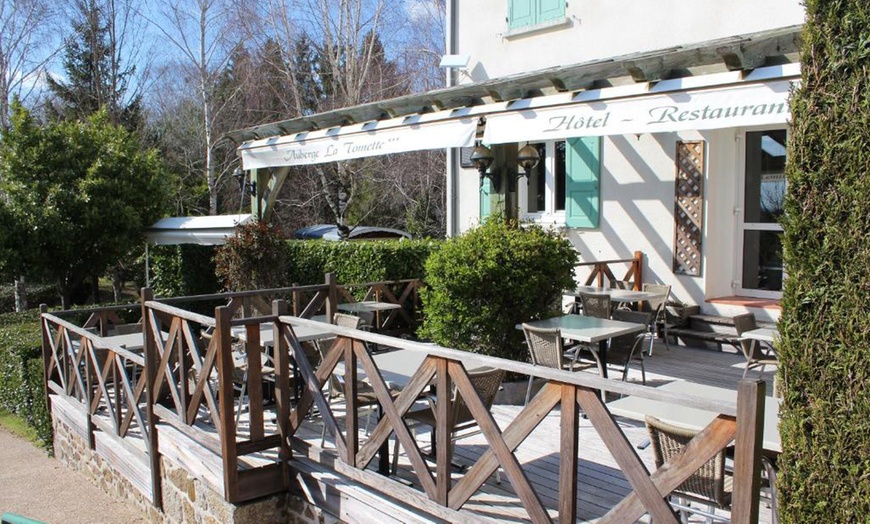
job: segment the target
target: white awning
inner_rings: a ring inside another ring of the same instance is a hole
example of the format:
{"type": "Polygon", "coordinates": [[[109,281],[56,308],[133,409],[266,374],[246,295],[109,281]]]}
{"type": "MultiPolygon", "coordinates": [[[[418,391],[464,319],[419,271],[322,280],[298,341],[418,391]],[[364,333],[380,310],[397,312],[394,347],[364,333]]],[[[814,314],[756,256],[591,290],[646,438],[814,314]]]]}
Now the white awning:
{"type": "Polygon", "coordinates": [[[226,242],[226,238],[233,235],[236,226],[248,223],[252,218],[251,214],[204,216],[190,217],[170,217],[161,219],[145,230],[146,243],[153,245],[168,245],[187,244],[210,245],[221,245],[226,242]]]}
{"type": "Polygon", "coordinates": [[[790,116],[788,100],[792,81],[779,79],[773,81],[739,84],[727,87],[683,90],[657,94],[653,91],[636,97],[616,99],[600,99],[600,92],[590,91],[578,94],[571,103],[562,106],[527,109],[491,114],[487,118],[483,141],[489,144],[550,140],[586,136],[598,136],[700,130],[786,123],[790,116]]]}
{"type": "Polygon", "coordinates": [[[433,114],[419,115],[325,130],[245,142],[238,149],[245,170],[273,167],[314,164],[422,150],[473,146],[477,125],[477,118],[449,118],[455,115],[451,110],[433,114]]]}

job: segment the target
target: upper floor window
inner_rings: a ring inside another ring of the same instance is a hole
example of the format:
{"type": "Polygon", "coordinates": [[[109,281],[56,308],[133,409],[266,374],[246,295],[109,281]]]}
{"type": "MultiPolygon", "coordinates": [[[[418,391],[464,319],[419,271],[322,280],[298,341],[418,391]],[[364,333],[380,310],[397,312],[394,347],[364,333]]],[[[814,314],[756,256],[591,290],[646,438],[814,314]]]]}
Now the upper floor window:
{"type": "Polygon", "coordinates": [[[508,29],[514,29],[533,26],[556,20],[564,19],[565,15],[565,0],[508,0],[508,29]]]}

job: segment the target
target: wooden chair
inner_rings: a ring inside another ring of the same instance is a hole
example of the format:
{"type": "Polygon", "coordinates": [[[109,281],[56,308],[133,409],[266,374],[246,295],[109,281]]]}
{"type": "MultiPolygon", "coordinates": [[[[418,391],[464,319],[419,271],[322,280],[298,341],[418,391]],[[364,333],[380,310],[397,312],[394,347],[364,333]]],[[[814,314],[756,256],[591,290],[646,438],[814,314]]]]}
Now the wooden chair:
{"type": "Polygon", "coordinates": [[[772,348],[754,339],[743,338],[743,333],[757,328],[756,319],[754,313],[747,313],[733,317],[734,325],[738,335],[737,343],[747,361],[743,375],[744,379],[751,368],[759,368],[759,374],[763,373],[765,366],[770,365],[776,366],[778,362],[772,348]]]}
{"type": "MultiPolygon", "coordinates": [[[[671,497],[671,504],[680,511],[683,522],[687,522],[687,513],[691,512],[706,517],[709,522],[715,520],[730,522],[727,517],[714,514],[715,508],[729,509],[731,504],[731,486],[733,478],[725,469],[726,449],[723,448],[672,492],[671,497]],[[706,505],[706,511],[691,506],[690,501],[706,505]]],[[[645,420],[653,450],[655,463],[658,468],[681,453],[685,447],[699,432],[664,422],[652,416],[647,416],[645,420]]]]}
{"type": "MultiPolygon", "coordinates": [[[[576,352],[565,352],[559,328],[539,328],[526,324],[522,325],[530,355],[532,365],[574,371],[592,366],[575,363],[576,352]]],[[[524,405],[529,403],[534,377],[530,375],[524,405]]]]}
{"type": "MultiPolygon", "coordinates": [[[[642,291],[656,294],[656,296],[646,300],[641,310],[650,312],[654,315],[649,326],[654,335],[660,332],[664,335],[666,350],[670,349],[669,345],[668,322],[666,311],[666,306],[670,297],[671,285],[655,284],[644,283],[642,291]]],[[[649,350],[648,355],[652,356],[653,347],[651,343],[649,350]]]]}
{"type": "Polygon", "coordinates": [[[579,293],[583,310],[583,315],[605,319],[609,319],[611,315],[611,298],[609,294],[584,293],[579,293]]]}
{"type": "MultiPolygon", "coordinates": [[[[477,422],[473,417],[465,402],[454,385],[450,393],[452,413],[450,418],[453,422],[451,433],[451,440],[455,441],[470,437],[481,433],[477,422]]],[[[486,408],[490,409],[503,380],[506,371],[496,368],[485,367],[469,371],[468,376],[471,383],[486,408]]],[[[427,395],[428,406],[422,409],[408,412],[405,417],[416,434],[416,427],[423,425],[435,428],[437,424],[435,412],[436,414],[437,395],[427,395]]],[[[393,472],[396,472],[398,461],[398,438],[394,444],[393,472]]],[[[497,481],[501,480],[497,471],[497,481]]],[[[433,455],[435,443],[433,438],[433,455]]]]}

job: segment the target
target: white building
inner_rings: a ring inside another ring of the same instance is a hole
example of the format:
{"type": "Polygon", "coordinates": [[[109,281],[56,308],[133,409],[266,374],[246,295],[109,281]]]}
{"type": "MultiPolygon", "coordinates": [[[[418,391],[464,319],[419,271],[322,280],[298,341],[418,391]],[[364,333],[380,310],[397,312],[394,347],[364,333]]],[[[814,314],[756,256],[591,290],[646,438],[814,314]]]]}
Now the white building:
{"type": "Polygon", "coordinates": [[[782,279],[780,232],[775,216],[781,211],[788,111],[786,102],[788,83],[799,75],[796,49],[804,11],[798,0],[716,2],[639,1],[605,2],[544,0],[448,0],[448,53],[468,57],[466,69],[452,69],[450,84],[497,84],[492,99],[514,100],[504,112],[490,112],[482,135],[496,158],[490,170],[502,175],[500,191],[494,191],[488,179],[481,191],[476,170],[454,154],[448,167],[449,233],[457,234],[471,227],[492,209],[518,209],[519,217],[561,229],[577,248],[583,261],[629,258],[635,250],[645,253],[644,281],[669,283],[680,300],[701,305],[704,312],[729,316],[750,310],[762,319],[777,319],[782,279]],[[543,160],[525,181],[506,183],[517,172],[516,151],[528,143],[538,148],[543,160]],[[694,183],[676,185],[679,171],[698,178],[694,183]]]}
{"type": "Polygon", "coordinates": [[[799,0],[673,1],[447,0],[447,62],[466,66],[449,68],[447,88],[231,132],[245,167],[257,181],[256,209],[267,212],[291,165],[310,164],[424,149],[448,148],[448,235],[458,234],[479,223],[480,217],[497,210],[559,229],[572,241],[583,261],[627,259],[637,250],[645,253],[643,281],[669,283],[677,300],[700,305],[705,313],[729,316],[752,310],[762,320],[776,320],[783,276],[778,215],[781,211],[790,84],[799,78],[798,41],[805,14],[799,0]],[[494,158],[484,184],[466,158],[476,144],[488,145],[494,158]],[[543,158],[527,179],[518,178],[517,150],[531,144],[543,158]]]}

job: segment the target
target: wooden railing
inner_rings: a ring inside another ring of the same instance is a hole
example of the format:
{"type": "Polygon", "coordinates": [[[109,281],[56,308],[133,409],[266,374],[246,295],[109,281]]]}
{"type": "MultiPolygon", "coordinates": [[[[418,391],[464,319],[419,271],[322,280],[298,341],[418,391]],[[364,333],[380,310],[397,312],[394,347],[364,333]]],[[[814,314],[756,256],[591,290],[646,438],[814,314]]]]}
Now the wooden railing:
{"type": "Polygon", "coordinates": [[[590,272],[585,279],[581,278],[578,280],[585,285],[590,285],[594,284],[599,287],[615,287],[615,282],[620,281],[633,283],[633,289],[638,290],[642,290],[643,278],[643,253],[639,251],[635,251],[633,258],[627,259],[619,259],[600,261],[581,262],[575,265],[575,267],[582,268],[589,268],[590,272]],[[627,269],[622,277],[618,279],[614,274],[615,266],[627,266],[627,269]]]}
{"type": "MultiPolygon", "coordinates": [[[[293,453],[300,453],[373,490],[383,492],[436,517],[451,521],[477,519],[463,507],[483,489],[486,481],[500,466],[531,522],[551,522],[553,518],[517,456],[517,450],[547,415],[559,407],[560,426],[559,437],[558,521],[574,522],[577,513],[578,419],[582,410],[615,460],[633,491],[601,518],[600,523],[633,522],[647,513],[657,522],[678,522],[665,497],[706,461],[735,442],[732,522],[755,523],[758,519],[764,382],[741,381],[736,404],[660,391],[654,388],[489,357],[363,331],[342,328],[288,315],[291,305],[276,299],[266,313],[262,300],[250,300],[257,316],[234,318],[245,306],[232,303],[216,308],[214,316],[200,315],[154,299],[147,291],[142,304],[145,345],[144,357],[104,343],[101,337],[49,314],[42,314],[47,383],[52,393],[74,398],[87,405],[96,428],[129,439],[131,426],[142,427],[151,466],[153,502],[161,506],[160,455],[173,454],[172,459],[191,453],[183,463],[198,478],[216,477],[212,485],[226,500],[237,503],[290,489],[292,470],[300,465],[293,453]],[[720,414],[686,447],[684,453],[651,474],[602,400],[601,391],[647,398],[720,414]],[[436,404],[435,440],[439,444],[431,467],[403,418],[423,391],[430,386],[441,392],[456,388],[486,440],[487,448],[461,476],[451,472],[454,455],[448,414],[452,412],[449,395],[440,396],[436,404]],[[502,430],[472,387],[468,369],[491,367],[544,380],[544,387],[502,430]],[[397,397],[391,392],[367,346],[417,352],[424,358],[397,397]],[[415,489],[368,469],[394,434],[411,465],[415,489]],[[260,332],[262,324],[271,325],[274,337],[275,408],[264,408],[260,332]],[[337,337],[323,349],[321,361],[312,365],[294,330],[306,326],[328,330],[337,337]],[[358,411],[363,380],[376,396],[383,415],[369,436],[361,436],[358,411]],[[324,451],[301,437],[303,422],[320,419],[337,450],[324,451]],[[243,381],[250,400],[244,429],[237,426],[234,387],[243,381]],[[339,413],[324,391],[331,376],[340,374],[345,402],[339,413]],[[180,449],[176,435],[182,435],[209,453],[180,449]],[[246,371],[241,380],[232,351],[245,351],[246,371]],[[244,326],[246,343],[243,347],[232,334],[233,326],[244,326]],[[296,382],[305,388],[297,400],[296,382]],[[110,416],[112,424],[95,421],[110,416]]],[[[415,293],[407,287],[402,293],[383,296],[392,301],[415,293]]],[[[323,289],[310,289],[314,296],[303,311],[316,301],[323,289]]],[[[373,295],[380,290],[377,284],[366,284],[373,295]]]]}

